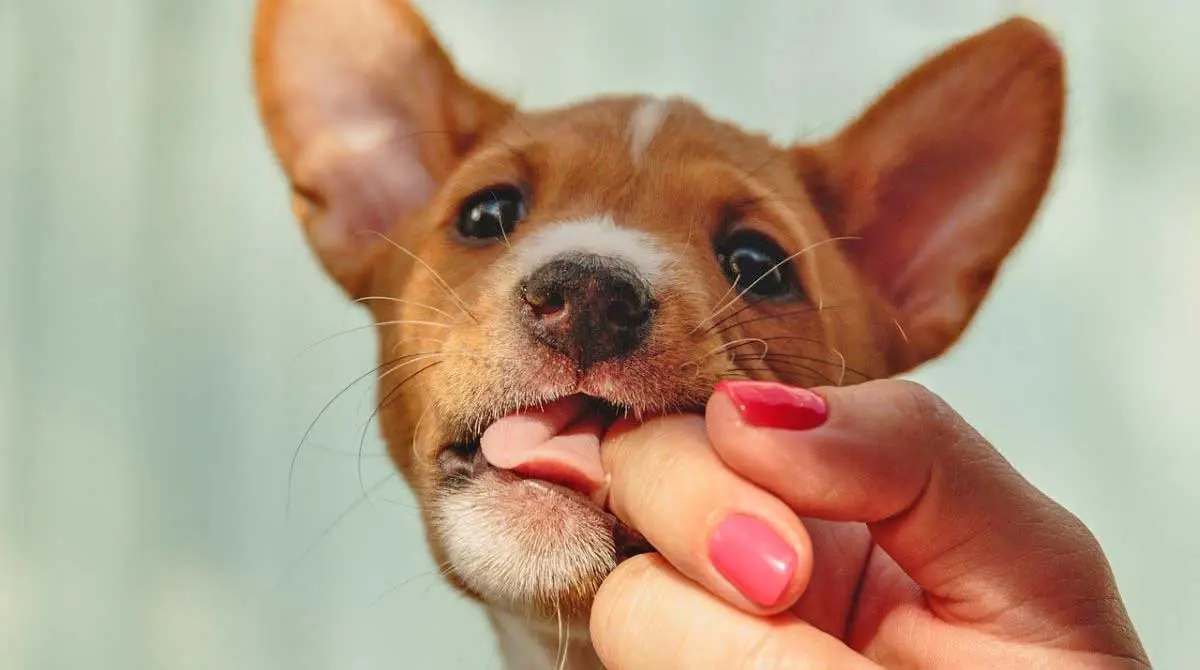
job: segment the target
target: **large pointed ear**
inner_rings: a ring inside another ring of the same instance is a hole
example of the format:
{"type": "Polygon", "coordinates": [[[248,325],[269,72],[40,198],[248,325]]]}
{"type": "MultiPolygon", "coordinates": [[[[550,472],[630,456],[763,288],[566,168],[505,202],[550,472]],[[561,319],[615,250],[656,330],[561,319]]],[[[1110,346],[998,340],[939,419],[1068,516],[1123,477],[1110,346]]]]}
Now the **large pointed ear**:
{"type": "Polygon", "coordinates": [[[462,79],[419,14],[404,0],[260,0],[254,38],[255,83],[262,115],[276,153],[292,186],[295,213],[301,219],[308,239],[327,271],[353,296],[363,293],[383,242],[369,231],[385,233],[430,199],[437,186],[481,136],[511,116],[511,105],[462,79]]]}
{"type": "Polygon", "coordinates": [[[958,339],[985,296],[1001,264],[1026,231],[1044,195],[1057,160],[1064,109],[1064,77],[1062,55],[1045,31],[1032,21],[1018,18],[966,39],[925,63],[897,84],[845,130],[825,144],[796,148],[797,166],[816,203],[835,234],[860,237],[843,247],[869,282],[892,307],[905,335],[897,357],[898,373],[938,355],[958,339]]]}

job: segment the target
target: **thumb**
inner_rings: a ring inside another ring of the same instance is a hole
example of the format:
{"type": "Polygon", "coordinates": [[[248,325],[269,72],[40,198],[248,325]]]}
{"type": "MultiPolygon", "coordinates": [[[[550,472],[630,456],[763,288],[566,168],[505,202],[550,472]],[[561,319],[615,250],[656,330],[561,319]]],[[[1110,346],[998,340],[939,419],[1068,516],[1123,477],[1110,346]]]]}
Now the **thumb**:
{"type": "Polygon", "coordinates": [[[848,670],[880,670],[877,666],[835,638],[790,615],[764,617],[746,613],[709,594],[704,588],[675,571],[661,556],[649,554],[625,561],[605,580],[595,598],[590,620],[590,634],[596,651],[606,668],[613,670],[723,670],[731,668],[787,668],[797,670],[839,669],[848,670]]]}
{"type": "Polygon", "coordinates": [[[779,497],[802,516],[866,523],[876,543],[927,593],[931,607],[942,617],[983,623],[999,614],[1026,611],[1044,597],[1053,598],[1058,608],[1074,599],[1085,612],[1069,605],[1070,615],[1113,620],[1125,619],[1112,575],[1097,542],[1082,523],[1031,485],[985,440],[938,397],[917,384],[886,379],[846,388],[823,388],[813,391],[760,382],[733,382],[720,385],[707,407],[706,424],[713,447],[730,468],[779,497]]]}

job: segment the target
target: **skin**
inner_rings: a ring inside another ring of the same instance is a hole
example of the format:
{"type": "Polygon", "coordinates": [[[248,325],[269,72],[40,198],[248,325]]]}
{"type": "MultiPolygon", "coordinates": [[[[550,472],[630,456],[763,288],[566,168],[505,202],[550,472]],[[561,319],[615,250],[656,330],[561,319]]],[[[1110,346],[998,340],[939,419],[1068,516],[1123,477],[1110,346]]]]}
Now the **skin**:
{"type": "Polygon", "coordinates": [[[613,477],[609,505],[622,520],[641,531],[662,552],[626,561],[602,584],[589,621],[596,650],[609,670],[696,668],[1149,668],[1149,661],[1123,605],[1102,548],[1081,521],[1025,480],[992,446],[937,396],[913,383],[888,379],[846,388],[817,388],[830,409],[827,423],[804,433],[747,426],[728,397],[718,391],[707,405],[705,416],[672,417],[615,429],[603,447],[604,464],[613,477]],[[733,512],[753,514],[768,522],[796,551],[800,559],[791,585],[777,606],[763,610],[746,599],[721,577],[707,557],[707,541],[715,526],[733,512]]]}

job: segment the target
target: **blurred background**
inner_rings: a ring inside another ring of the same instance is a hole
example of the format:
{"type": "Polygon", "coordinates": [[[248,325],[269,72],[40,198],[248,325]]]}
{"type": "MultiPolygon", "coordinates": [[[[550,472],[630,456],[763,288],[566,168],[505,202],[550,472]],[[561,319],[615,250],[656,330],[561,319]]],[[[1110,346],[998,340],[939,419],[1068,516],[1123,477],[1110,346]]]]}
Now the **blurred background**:
{"type": "MultiPolygon", "coordinates": [[[[371,407],[371,387],[358,385],[323,415],[299,456],[289,497],[289,464],[302,433],[330,397],[373,364],[373,335],[366,329],[308,348],[323,337],[367,323],[324,277],[303,243],[253,107],[247,49],[252,11],[250,0],[1,0],[0,5],[0,667],[17,670],[241,668],[254,669],[498,668],[480,611],[441,585],[427,556],[411,497],[390,470],[372,429],[362,462],[374,504],[363,503],[356,467],[358,439],[371,407]]],[[[419,3],[466,73],[530,106],[554,105],[603,92],[675,93],[693,97],[716,113],[786,140],[829,134],[918,59],[1015,11],[1052,25],[1066,49],[1071,86],[1065,152],[1049,203],[961,347],[914,376],[947,398],[1037,484],[1082,517],[1102,538],[1137,626],[1159,668],[1197,667],[1193,632],[1200,627],[1200,418],[1193,387],[1200,370],[1200,129],[1200,4],[1186,0],[884,1],[780,0],[743,2],[444,0],[419,3]]]]}

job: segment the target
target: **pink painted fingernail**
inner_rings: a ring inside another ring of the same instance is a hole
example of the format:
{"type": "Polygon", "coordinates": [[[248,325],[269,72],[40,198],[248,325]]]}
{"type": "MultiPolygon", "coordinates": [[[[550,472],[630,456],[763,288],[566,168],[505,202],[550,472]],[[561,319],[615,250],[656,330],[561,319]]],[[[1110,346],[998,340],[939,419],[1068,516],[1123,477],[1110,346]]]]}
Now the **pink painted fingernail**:
{"type": "Polygon", "coordinates": [[[771,428],[797,431],[813,429],[823,424],[827,420],[828,410],[824,398],[812,391],[771,382],[751,381],[726,381],[718,384],[715,391],[727,395],[745,422],[751,426],[762,428],[771,428]]]}
{"type": "Polygon", "coordinates": [[[796,568],[797,558],[795,551],[767,524],[757,517],[741,514],[734,514],[725,519],[716,530],[709,542],[709,557],[716,569],[736,588],[750,600],[763,607],[771,607],[781,598],[791,581],[796,568]]]}

